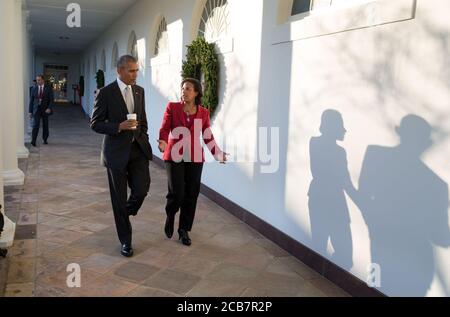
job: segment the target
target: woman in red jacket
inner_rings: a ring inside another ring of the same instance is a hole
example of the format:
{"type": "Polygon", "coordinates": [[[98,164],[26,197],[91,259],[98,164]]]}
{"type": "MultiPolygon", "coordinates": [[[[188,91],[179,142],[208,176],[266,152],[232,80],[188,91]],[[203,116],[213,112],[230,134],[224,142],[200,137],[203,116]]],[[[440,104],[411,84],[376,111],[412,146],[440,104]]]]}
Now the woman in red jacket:
{"type": "Polygon", "coordinates": [[[215,141],[210,128],[210,114],[208,110],[200,105],[203,97],[201,82],[195,79],[185,79],[181,86],[182,98],[181,102],[169,103],[165,112],[159,138],[159,150],[164,153],[163,159],[166,165],[169,192],[167,196],[167,202],[166,209],[167,217],[164,230],[168,238],[173,237],[175,215],[180,209],[179,238],[184,245],[191,246],[191,241],[189,234],[193,225],[198,197],[200,192],[202,169],[205,161],[204,152],[200,139],[201,137],[216,160],[222,163],[227,161],[227,154],[221,151],[215,141]]]}

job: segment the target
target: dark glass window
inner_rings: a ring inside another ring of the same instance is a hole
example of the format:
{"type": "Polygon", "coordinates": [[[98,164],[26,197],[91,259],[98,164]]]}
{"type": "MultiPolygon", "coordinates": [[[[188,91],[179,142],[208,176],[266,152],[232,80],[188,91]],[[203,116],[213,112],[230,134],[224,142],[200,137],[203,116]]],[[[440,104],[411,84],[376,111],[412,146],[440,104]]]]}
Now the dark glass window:
{"type": "Polygon", "coordinates": [[[295,15],[303,13],[308,12],[311,10],[311,4],[312,0],[294,0],[292,10],[292,15],[295,15]]]}

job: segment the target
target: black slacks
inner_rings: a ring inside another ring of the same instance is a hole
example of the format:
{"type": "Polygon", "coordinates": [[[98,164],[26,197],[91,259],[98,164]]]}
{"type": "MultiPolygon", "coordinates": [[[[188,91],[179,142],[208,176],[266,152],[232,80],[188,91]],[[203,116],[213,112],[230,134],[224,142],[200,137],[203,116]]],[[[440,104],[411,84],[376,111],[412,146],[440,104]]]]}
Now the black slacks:
{"type": "Polygon", "coordinates": [[[149,162],[137,143],[134,142],[131,149],[130,158],[126,169],[118,170],[108,168],[108,175],[111,199],[117,231],[121,245],[126,244],[131,245],[132,241],[132,228],[129,217],[137,214],[149,192],[151,180],[149,169],[149,162]],[[127,189],[128,185],[131,190],[130,196],[127,201],[127,189]]]}
{"type": "Polygon", "coordinates": [[[49,116],[40,110],[39,110],[34,114],[33,119],[32,142],[35,143],[37,139],[40,127],[40,122],[42,118],[43,124],[43,140],[46,142],[49,136],[49,116]]]}
{"type": "Polygon", "coordinates": [[[185,162],[177,163],[170,161],[166,161],[166,168],[168,179],[168,190],[166,212],[168,217],[174,217],[180,209],[180,216],[179,229],[183,229],[189,232],[192,230],[201,183],[201,179],[203,167],[203,163],[195,163],[185,162]]]}

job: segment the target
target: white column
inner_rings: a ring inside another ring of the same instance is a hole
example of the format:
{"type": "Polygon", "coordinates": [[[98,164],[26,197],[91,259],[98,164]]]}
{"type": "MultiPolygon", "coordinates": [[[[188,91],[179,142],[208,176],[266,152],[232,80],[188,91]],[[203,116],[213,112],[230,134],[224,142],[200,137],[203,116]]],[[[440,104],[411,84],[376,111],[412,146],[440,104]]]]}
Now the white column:
{"type": "MultiPolygon", "coordinates": [[[[31,32],[32,26],[28,19],[26,21],[26,31],[27,57],[27,75],[24,80],[27,82],[28,92],[29,92],[29,88],[32,84],[32,80],[36,78],[35,67],[35,53],[34,49],[33,36],[31,32]]],[[[31,138],[32,132],[32,124],[31,120],[28,115],[28,110],[27,108],[25,113],[27,126],[25,128],[25,143],[31,143],[32,137],[31,138]]],[[[28,97],[26,107],[29,105],[29,93],[28,97]]]]}
{"type": "Polygon", "coordinates": [[[24,117],[24,143],[31,143],[31,139],[30,120],[28,114],[28,107],[30,99],[29,89],[32,84],[32,82],[34,75],[31,71],[31,40],[29,32],[31,27],[28,23],[29,15],[29,11],[25,10],[23,13],[22,25],[23,37],[23,41],[24,59],[23,66],[24,64],[23,81],[25,106],[24,117]]]}
{"type": "Polygon", "coordinates": [[[24,135],[25,124],[24,115],[29,112],[25,111],[24,84],[24,55],[23,30],[22,0],[15,0],[14,17],[14,24],[15,44],[14,61],[15,69],[14,73],[15,77],[16,97],[17,121],[17,158],[29,158],[29,150],[24,146],[25,140],[24,142],[25,133],[24,135]]]}
{"type": "MultiPolygon", "coordinates": [[[[12,246],[13,244],[15,234],[16,224],[12,222],[9,218],[4,215],[5,225],[0,237],[0,248],[4,249],[12,246]]],[[[0,204],[2,207],[1,213],[5,213],[4,196],[4,189],[3,178],[0,173],[0,204]]],[[[0,130],[0,166],[2,166],[2,137],[1,139],[2,130],[0,130]]]]}
{"type": "MultiPolygon", "coordinates": [[[[9,218],[4,215],[4,219],[5,223],[3,230],[0,237],[0,249],[4,249],[12,246],[13,244],[15,233],[16,225],[9,218]]],[[[0,204],[2,207],[1,212],[5,215],[4,193],[4,189],[3,176],[0,172],[0,204]]],[[[2,135],[3,131],[0,128],[0,168],[3,164],[2,159],[2,135]]]]}
{"type": "MultiPolygon", "coordinates": [[[[11,220],[4,215],[5,225],[0,237],[0,248],[4,249],[12,246],[13,244],[15,234],[15,230],[16,226],[11,220]]],[[[3,189],[4,184],[3,183],[3,178],[1,174],[0,177],[0,204],[2,207],[1,212],[4,214],[5,210],[4,199],[4,193],[3,189]]],[[[0,136],[0,166],[2,165],[2,139],[0,136]]],[[[1,136],[2,131],[0,129],[0,134],[1,136]]]]}
{"type": "MultiPolygon", "coordinates": [[[[23,123],[23,119],[19,120],[18,116],[17,95],[18,91],[17,87],[18,83],[17,79],[16,56],[17,52],[16,50],[17,44],[14,42],[21,38],[22,34],[17,34],[16,26],[14,20],[16,9],[16,0],[2,0],[0,3],[0,10],[2,17],[0,20],[0,42],[3,46],[0,50],[0,61],[2,61],[2,76],[0,76],[0,87],[2,87],[2,101],[0,104],[0,115],[1,125],[0,125],[3,148],[2,155],[2,167],[4,186],[23,185],[24,181],[24,174],[18,167],[18,160],[17,156],[18,150],[17,126],[19,121],[23,123]]],[[[22,131],[24,126],[21,126],[22,131]]]]}

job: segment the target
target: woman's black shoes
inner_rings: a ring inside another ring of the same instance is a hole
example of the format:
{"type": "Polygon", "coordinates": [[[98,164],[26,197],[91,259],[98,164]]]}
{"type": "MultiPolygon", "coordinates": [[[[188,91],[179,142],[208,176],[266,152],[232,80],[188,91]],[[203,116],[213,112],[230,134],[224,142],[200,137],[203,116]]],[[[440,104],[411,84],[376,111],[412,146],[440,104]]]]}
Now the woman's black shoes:
{"type": "MultiPolygon", "coordinates": [[[[174,218],[167,217],[166,220],[164,230],[166,235],[170,240],[173,236],[174,230],[174,218]]],[[[179,236],[179,240],[185,245],[187,246],[191,246],[192,242],[187,231],[183,229],[179,229],[178,232],[179,236]]]]}
{"type": "Polygon", "coordinates": [[[166,235],[170,240],[172,238],[174,231],[174,218],[167,217],[164,230],[166,235]]]}
{"type": "Polygon", "coordinates": [[[121,254],[122,256],[127,257],[129,258],[133,256],[134,252],[133,248],[132,248],[131,244],[124,244],[123,246],[122,244],[121,254]]]}
{"type": "Polygon", "coordinates": [[[182,229],[180,229],[178,230],[179,236],[179,241],[180,239],[182,243],[187,246],[191,246],[192,242],[187,231],[182,229]]]}

